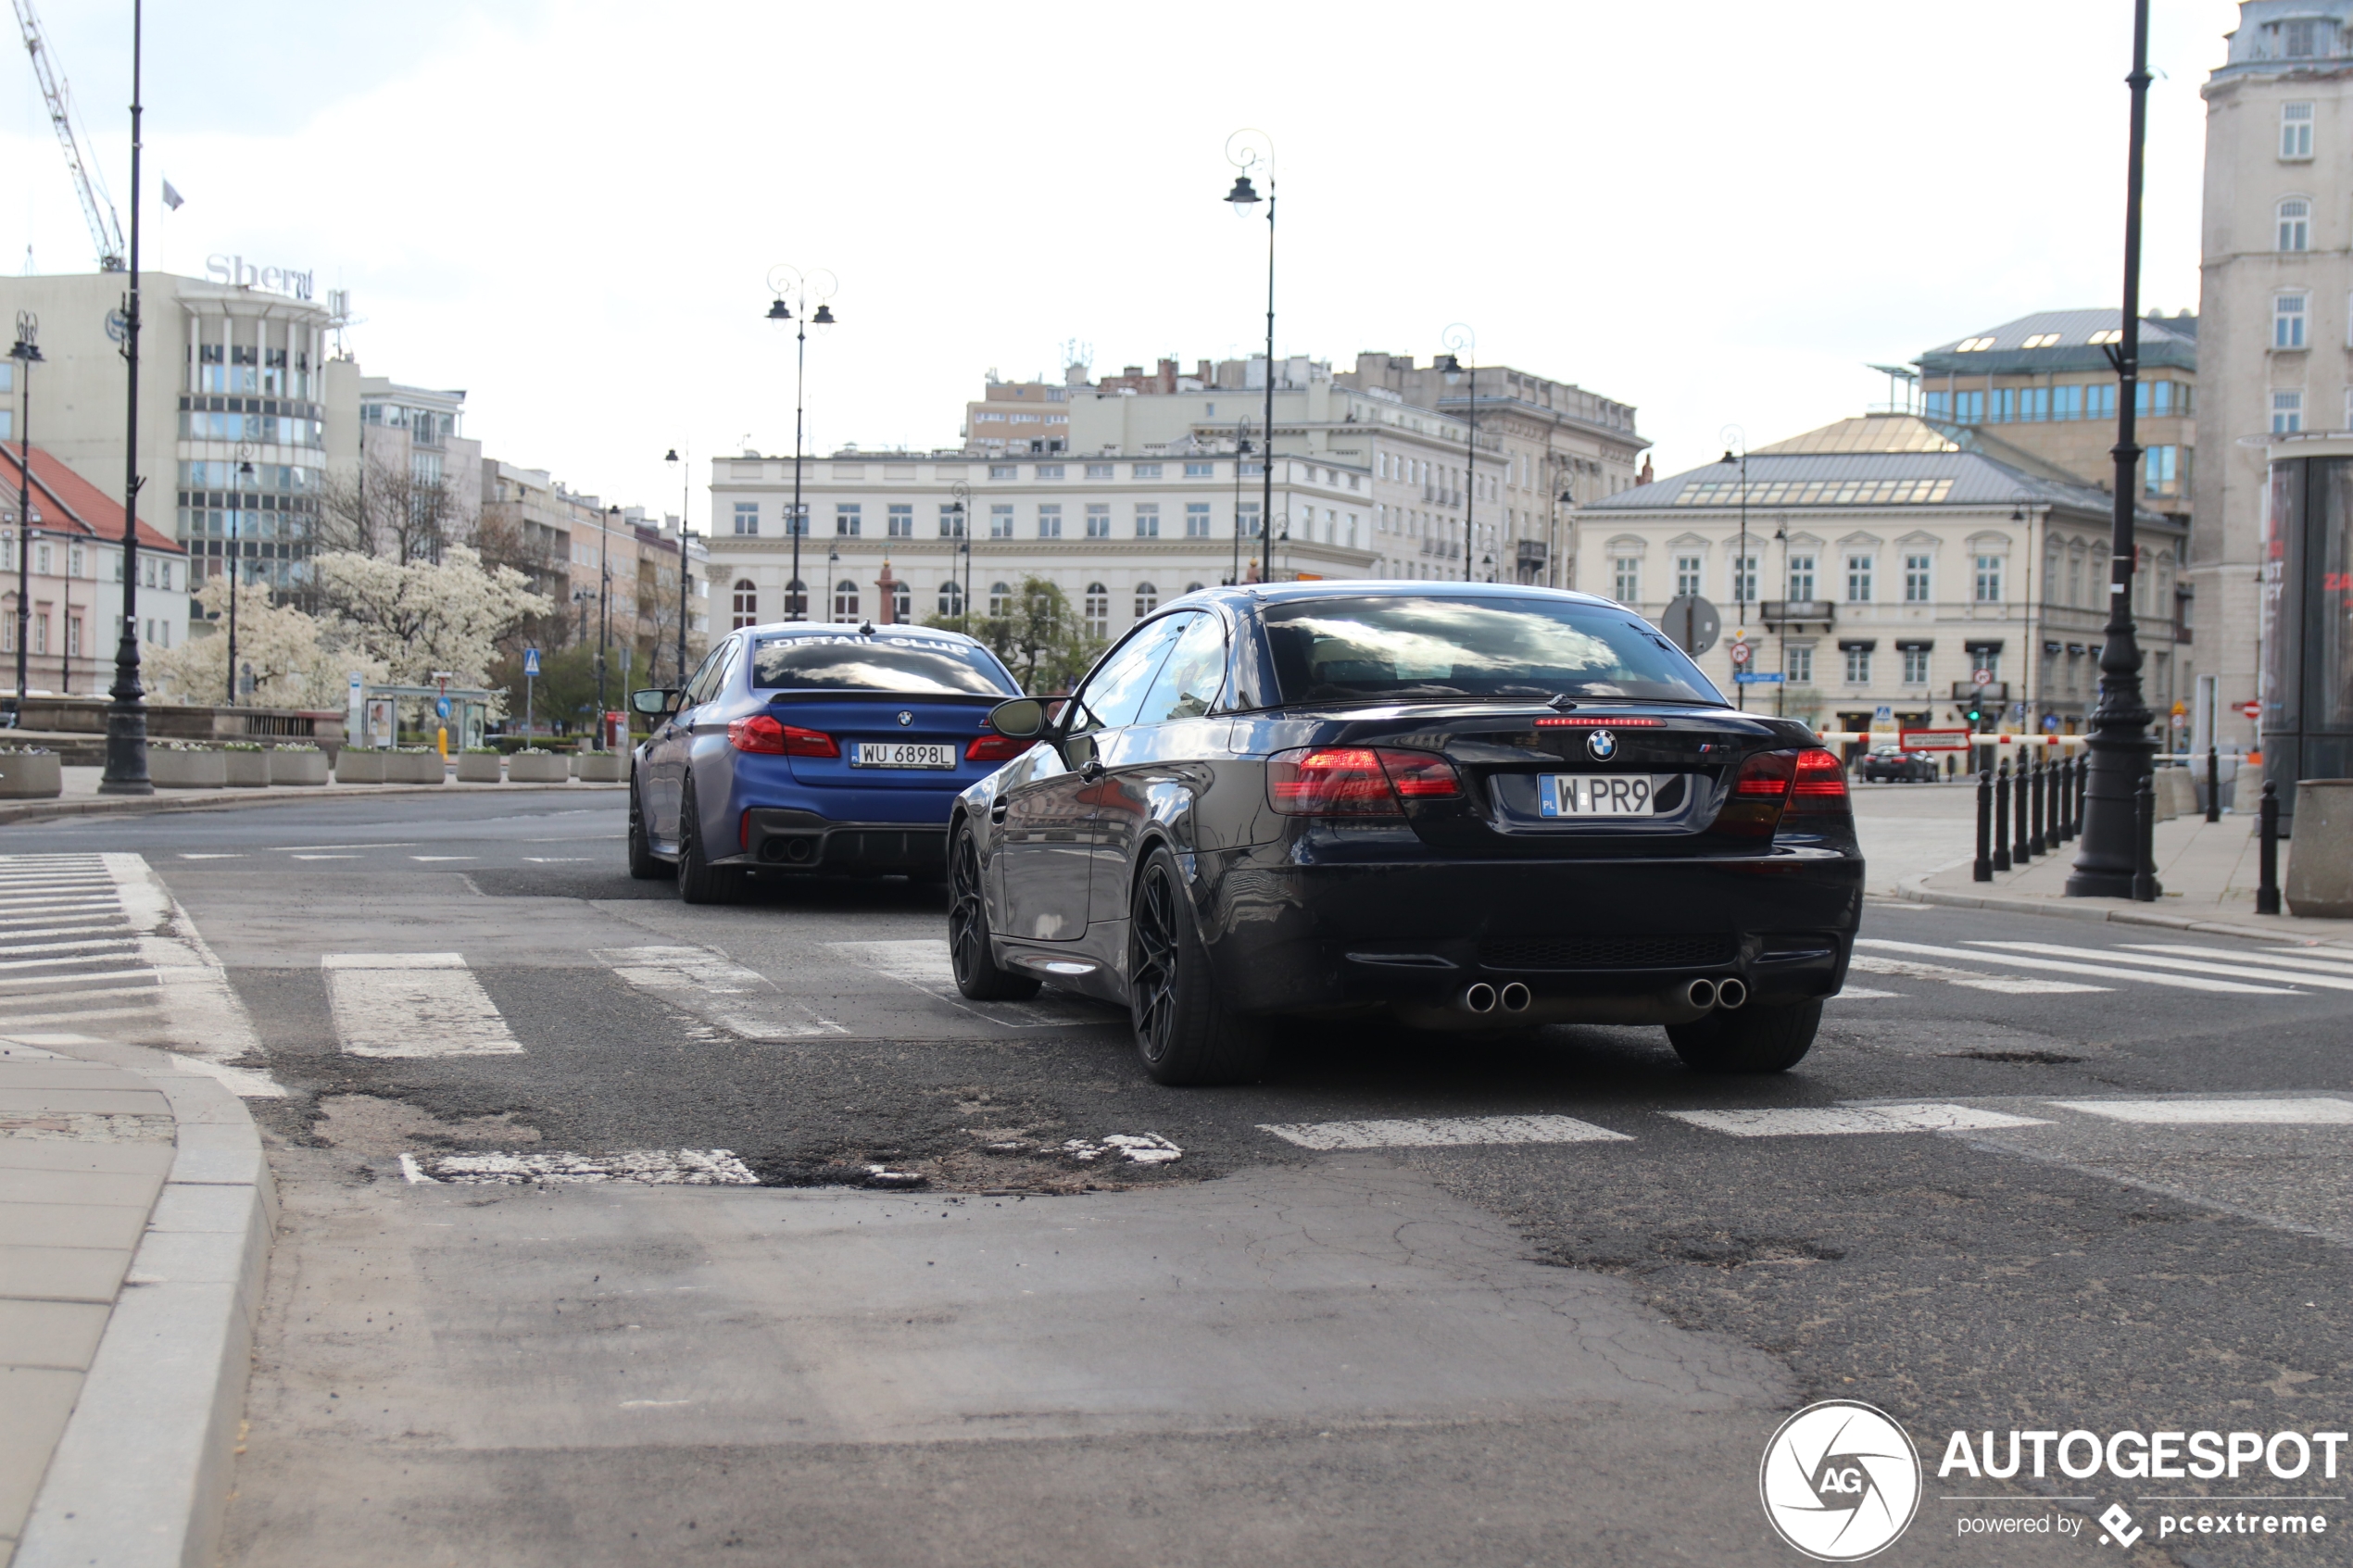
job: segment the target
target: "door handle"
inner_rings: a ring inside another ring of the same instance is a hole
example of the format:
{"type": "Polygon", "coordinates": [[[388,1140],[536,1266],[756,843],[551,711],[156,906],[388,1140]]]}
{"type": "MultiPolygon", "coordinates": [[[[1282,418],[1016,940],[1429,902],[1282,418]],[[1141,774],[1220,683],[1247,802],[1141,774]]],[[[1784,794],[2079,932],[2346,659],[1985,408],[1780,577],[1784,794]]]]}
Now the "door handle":
{"type": "Polygon", "coordinates": [[[1096,782],[1104,776],[1106,771],[1104,766],[1099,759],[1090,758],[1081,767],[1078,773],[1083,781],[1088,783],[1096,782]]]}

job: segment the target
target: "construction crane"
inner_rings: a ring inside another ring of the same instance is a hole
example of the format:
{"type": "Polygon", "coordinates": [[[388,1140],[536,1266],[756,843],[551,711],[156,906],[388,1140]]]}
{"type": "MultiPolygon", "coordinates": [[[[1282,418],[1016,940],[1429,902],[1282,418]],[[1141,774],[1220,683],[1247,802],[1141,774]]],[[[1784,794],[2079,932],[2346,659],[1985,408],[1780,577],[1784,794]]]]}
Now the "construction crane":
{"type": "Polygon", "coordinates": [[[119,217],[110,197],[83,154],[66,83],[52,68],[50,55],[30,0],[11,0],[51,120],[61,144],[104,271],[123,271],[125,246],[119,217]]]}

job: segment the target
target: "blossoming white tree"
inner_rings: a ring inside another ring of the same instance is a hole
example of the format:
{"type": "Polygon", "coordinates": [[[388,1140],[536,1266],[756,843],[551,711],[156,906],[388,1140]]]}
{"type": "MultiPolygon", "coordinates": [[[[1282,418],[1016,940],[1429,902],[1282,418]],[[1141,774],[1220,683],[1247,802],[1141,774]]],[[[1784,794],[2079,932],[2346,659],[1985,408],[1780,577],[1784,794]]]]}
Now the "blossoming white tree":
{"type": "Polygon", "coordinates": [[[437,671],[450,671],[459,686],[485,686],[497,657],[496,642],[526,616],[547,612],[551,601],[531,591],[522,574],[505,565],[485,570],[478,554],[467,546],[447,545],[440,563],[396,561],[352,552],[323,553],[313,560],[322,602],[359,647],[381,661],[396,683],[422,684],[437,671]]]}
{"type": "MultiPolygon", "coordinates": [[[[341,710],[346,704],[348,675],[355,671],[372,682],[385,678],[385,663],[357,645],[335,621],[317,619],[289,605],[273,604],[266,590],[241,588],[237,604],[239,664],[251,667],[255,681],[249,702],[263,707],[341,710]]],[[[218,616],[213,634],[195,637],[175,647],[145,655],[145,668],[157,682],[159,694],[176,701],[208,704],[227,701],[229,640],[225,633],[230,584],[218,575],[195,594],[196,602],[208,616],[218,616]]]]}

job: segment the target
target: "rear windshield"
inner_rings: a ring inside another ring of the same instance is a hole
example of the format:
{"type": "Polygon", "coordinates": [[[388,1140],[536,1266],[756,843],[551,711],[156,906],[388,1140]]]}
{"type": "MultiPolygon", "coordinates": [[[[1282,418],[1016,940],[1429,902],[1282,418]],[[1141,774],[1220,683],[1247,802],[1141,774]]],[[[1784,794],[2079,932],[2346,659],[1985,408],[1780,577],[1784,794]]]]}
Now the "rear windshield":
{"type": "Polygon", "coordinates": [[[752,656],[751,683],[755,688],[887,692],[896,694],[965,694],[1011,696],[1020,694],[987,650],[969,645],[923,637],[845,633],[777,637],[759,641],[752,656]]]}
{"type": "Polygon", "coordinates": [[[1310,600],[1267,607],[1264,615],[1284,702],[1504,696],[1543,698],[1558,695],[1721,704],[1722,697],[1695,665],[1646,622],[1621,609],[1544,599],[1385,596],[1310,600]]]}

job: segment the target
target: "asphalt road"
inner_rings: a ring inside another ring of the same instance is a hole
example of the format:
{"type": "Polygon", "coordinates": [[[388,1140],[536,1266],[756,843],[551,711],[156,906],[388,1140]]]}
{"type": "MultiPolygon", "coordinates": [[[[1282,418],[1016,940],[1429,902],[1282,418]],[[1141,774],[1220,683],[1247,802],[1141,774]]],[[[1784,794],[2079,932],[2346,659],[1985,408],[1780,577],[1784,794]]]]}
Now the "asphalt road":
{"type": "MultiPolygon", "coordinates": [[[[233,1562],[1793,1562],[1757,1508],[1755,1465],[1773,1427],[1813,1398],[1864,1399],[1902,1421],[1931,1466],[1918,1519],[1883,1561],[2036,1561],[2095,1549],[2110,1502],[2153,1526],[2150,1481],[1935,1477],[1950,1432],[2345,1429],[2353,967],[2237,939],[1871,902],[1857,971],[1801,1068],[1776,1079],[1705,1079],[1682,1070],[1658,1030],[1592,1028],[1453,1037],[1339,1027],[1296,1030],[1259,1086],[1179,1092],[1143,1077],[1115,1014],[1050,992],[1024,1006],[965,1004],[946,979],[941,894],[891,880],[783,885],[737,909],[691,909],[623,873],[618,802],[525,795],[339,802],[43,826],[35,853],[141,855],[224,965],[283,1097],[258,1100],[287,1202],[229,1537],[233,1562]],[[2072,1519],[2081,1533],[1965,1538],[1962,1519],[2072,1519]]],[[[2344,1537],[2160,1540],[2152,1526],[2128,1555],[2155,1562],[2342,1562],[2344,1537]]],[[[1956,832],[1928,791],[1864,793],[1860,811],[1918,860],[1956,832]]],[[[2285,1499],[2353,1527],[2343,1476],[2172,1484],[2170,1490],[2285,1499]]]]}

